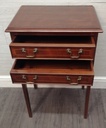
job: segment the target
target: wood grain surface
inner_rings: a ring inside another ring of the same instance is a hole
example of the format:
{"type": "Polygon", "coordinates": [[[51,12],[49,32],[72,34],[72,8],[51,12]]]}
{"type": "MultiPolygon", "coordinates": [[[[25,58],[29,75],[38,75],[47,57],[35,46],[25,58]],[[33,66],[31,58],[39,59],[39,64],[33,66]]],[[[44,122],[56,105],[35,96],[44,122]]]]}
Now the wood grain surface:
{"type": "Polygon", "coordinates": [[[21,6],[20,10],[18,12],[8,27],[7,26],[6,32],[102,32],[102,30],[95,12],[95,10],[93,6],[21,6]],[[81,12],[83,13],[80,13],[81,12]]]}

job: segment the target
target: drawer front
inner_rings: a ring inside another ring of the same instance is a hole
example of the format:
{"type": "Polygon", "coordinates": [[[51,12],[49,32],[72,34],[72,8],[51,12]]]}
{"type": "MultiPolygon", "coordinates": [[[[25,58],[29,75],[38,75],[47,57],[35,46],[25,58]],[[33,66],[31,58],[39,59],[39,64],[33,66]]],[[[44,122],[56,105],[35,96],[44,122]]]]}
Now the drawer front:
{"type": "Polygon", "coordinates": [[[48,47],[50,48],[42,47],[37,47],[39,48],[31,47],[10,47],[12,56],[14,58],[49,58],[47,59],[52,58],[59,58],[74,59],[87,59],[92,60],[94,57],[95,49],[93,48],[62,48],[58,47],[60,48],[53,47],[55,48],[48,47]]]}
{"type": "Polygon", "coordinates": [[[30,75],[20,74],[22,75],[18,74],[19,75],[15,74],[11,74],[12,79],[13,83],[25,83],[29,84],[38,83],[57,83],[75,85],[83,84],[88,85],[92,85],[93,83],[93,76],[82,76],[78,75],[80,76],[76,75],[77,76],[72,75],[68,76],[69,75],[30,75]]]}

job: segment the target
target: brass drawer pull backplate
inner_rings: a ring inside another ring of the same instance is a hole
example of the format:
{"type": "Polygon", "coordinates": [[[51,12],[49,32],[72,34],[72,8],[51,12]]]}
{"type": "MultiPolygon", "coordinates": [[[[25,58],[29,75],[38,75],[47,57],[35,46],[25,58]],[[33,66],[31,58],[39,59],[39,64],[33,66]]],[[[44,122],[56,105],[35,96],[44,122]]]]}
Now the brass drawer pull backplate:
{"type": "MultiPolygon", "coordinates": [[[[35,54],[31,55],[26,55],[27,58],[34,58],[35,56],[35,54]]],[[[27,53],[27,50],[25,48],[21,48],[22,53],[27,53]]],[[[39,50],[37,48],[34,48],[33,53],[35,53],[39,50]]]]}
{"type": "Polygon", "coordinates": [[[71,85],[78,85],[80,83],[78,82],[82,80],[82,76],[78,76],[77,81],[76,83],[72,83],[71,80],[72,79],[68,76],[66,76],[67,81],[69,81],[71,85]]]}
{"type": "Polygon", "coordinates": [[[78,59],[83,52],[83,49],[79,49],[78,51],[78,55],[77,56],[73,56],[72,53],[71,49],[69,48],[66,49],[67,53],[69,53],[71,58],[74,59],[78,59]]]}
{"type": "MultiPolygon", "coordinates": [[[[28,81],[28,77],[27,79],[26,75],[22,75],[22,79],[27,81],[25,82],[28,84],[33,84],[35,82],[28,81]]],[[[33,80],[37,80],[38,76],[36,74],[33,78],[33,80]]]]}

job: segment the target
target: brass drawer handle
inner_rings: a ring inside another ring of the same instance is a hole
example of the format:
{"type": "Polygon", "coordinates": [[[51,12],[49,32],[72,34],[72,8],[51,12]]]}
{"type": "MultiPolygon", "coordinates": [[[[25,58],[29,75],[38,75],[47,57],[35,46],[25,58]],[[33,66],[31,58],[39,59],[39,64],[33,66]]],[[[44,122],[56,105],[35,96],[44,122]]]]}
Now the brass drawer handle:
{"type": "Polygon", "coordinates": [[[36,53],[38,51],[37,47],[36,49],[35,47],[33,52],[36,53]]]}
{"type": "MultiPolygon", "coordinates": [[[[34,48],[33,52],[35,53],[39,50],[37,48],[34,48]]],[[[22,53],[23,52],[26,52],[26,49],[25,48],[21,48],[22,53]]]]}
{"type": "Polygon", "coordinates": [[[25,57],[30,58],[34,58],[36,56],[34,55],[28,55],[25,57]]]}
{"type": "MultiPolygon", "coordinates": [[[[27,50],[25,48],[21,48],[22,53],[27,53],[27,50]]],[[[26,55],[27,58],[34,58],[36,56],[34,55],[26,55]]],[[[33,53],[35,53],[39,50],[37,48],[34,48],[33,53]]]]}
{"type": "MultiPolygon", "coordinates": [[[[22,79],[26,79],[28,78],[24,75],[22,75],[22,79]]],[[[33,79],[36,80],[38,77],[36,74],[33,79]]]]}
{"type": "Polygon", "coordinates": [[[70,77],[68,76],[66,76],[67,81],[71,81],[70,77]]]}
{"type": "Polygon", "coordinates": [[[78,56],[71,56],[72,59],[78,59],[80,57],[78,56]]]}
{"type": "Polygon", "coordinates": [[[36,74],[33,79],[36,80],[37,80],[38,76],[36,74]]]}
{"type": "Polygon", "coordinates": [[[83,49],[79,49],[78,54],[78,56],[72,56],[72,52],[70,48],[67,48],[66,52],[67,50],[67,53],[69,53],[71,58],[73,59],[77,59],[81,56],[79,55],[83,53],[83,49]]]}
{"type": "Polygon", "coordinates": [[[72,85],[78,85],[78,83],[69,83],[72,85]]]}
{"type": "Polygon", "coordinates": [[[67,48],[66,52],[67,50],[67,53],[71,54],[71,49],[69,48],[67,48]]]}
{"type": "Polygon", "coordinates": [[[80,83],[78,82],[82,80],[82,76],[78,76],[77,81],[76,83],[72,83],[71,80],[72,79],[68,76],[66,76],[67,81],[69,81],[71,85],[78,85],[80,83]]]}
{"type": "Polygon", "coordinates": [[[26,51],[26,49],[25,48],[21,48],[22,52],[25,53],[26,51]]]}
{"type": "MultiPolygon", "coordinates": [[[[22,75],[22,79],[27,80],[27,77],[24,75],[22,75]]],[[[29,82],[31,81],[27,82],[25,83],[27,84],[34,84],[34,82],[29,82]]],[[[36,80],[38,77],[36,74],[33,79],[36,80]]]]}
{"type": "Polygon", "coordinates": [[[26,82],[26,84],[34,84],[34,82],[26,82]]]}
{"type": "Polygon", "coordinates": [[[26,80],[27,79],[25,75],[22,75],[22,79],[26,80]]]}

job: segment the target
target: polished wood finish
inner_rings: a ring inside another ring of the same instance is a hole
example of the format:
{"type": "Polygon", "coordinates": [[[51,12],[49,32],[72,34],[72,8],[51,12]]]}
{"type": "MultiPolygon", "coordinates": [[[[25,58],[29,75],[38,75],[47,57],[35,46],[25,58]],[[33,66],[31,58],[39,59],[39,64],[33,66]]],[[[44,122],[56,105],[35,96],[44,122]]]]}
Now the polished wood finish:
{"type": "Polygon", "coordinates": [[[73,85],[77,85],[84,84],[87,86],[87,85],[91,86],[93,83],[94,72],[93,69],[92,65],[90,61],[75,61],[69,60],[71,61],[63,60],[53,60],[49,61],[45,60],[29,60],[17,60],[14,65],[10,73],[11,73],[11,75],[13,83],[55,83],[68,84],[77,83],[73,85]],[[80,76],[81,78],[78,82],[77,80],[80,76]]]}
{"type": "Polygon", "coordinates": [[[6,32],[81,32],[83,33],[88,32],[92,33],[97,32],[102,32],[102,30],[97,17],[95,14],[95,10],[93,6],[22,6],[6,30],[6,32]]]}
{"type": "Polygon", "coordinates": [[[34,89],[37,89],[38,88],[36,83],[35,85],[34,83],[34,89]]]}
{"type": "Polygon", "coordinates": [[[23,60],[17,59],[14,64],[12,68],[10,73],[15,74],[35,74],[33,75],[39,74],[43,75],[44,73],[44,75],[48,74],[53,75],[57,74],[58,75],[88,75],[92,76],[94,75],[93,66],[92,62],[88,61],[70,60],[49,60],[51,61],[45,60],[23,60]]]}
{"type": "Polygon", "coordinates": [[[83,91],[85,87],[83,85],[82,87],[83,91]]]}
{"type": "Polygon", "coordinates": [[[95,48],[95,44],[94,37],[88,36],[82,36],[84,37],[78,36],[17,36],[14,40],[10,45],[11,53],[13,58],[29,58],[46,59],[44,58],[51,59],[55,58],[60,59],[77,59],[77,56],[79,60],[84,60],[82,59],[89,60],[93,60],[94,58],[95,48]],[[82,53],[79,54],[79,51],[82,50],[82,53]]]}
{"type": "Polygon", "coordinates": [[[22,87],[25,99],[27,108],[29,115],[29,117],[32,117],[32,113],[30,103],[29,96],[27,88],[27,85],[26,84],[22,84],[22,87]]]}
{"type": "Polygon", "coordinates": [[[12,41],[10,44],[10,48],[12,57],[17,59],[14,64],[10,72],[13,83],[21,83],[22,85],[28,110],[30,118],[32,116],[29,99],[27,88],[26,84],[33,84],[35,88],[38,87],[34,84],[39,83],[53,83],[75,85],[84,87],[87,86],[86,96],[85,101],[85,105],[84,118],[87,118],[88,114],[88,106],[90,93],[90,89],[93,84],[94,74],[93,68],[95,56],[97,42],[98,34],[99,33],[103,32],[99,22],[93,6],[22,6],[17,13],[5,31],[10,33],[12,41]]]}
{"type": "Polygon", "coordinates": [[[67,84],[74,85],[78,85],[78,86],[82,84],[85,86],[91,86],[93,82],[93,78],[94,78],[93,76],[89,76],[85,75],[84,76],[80,75],[35,75],[29,74],[30,75],[22,74],[20,75],[14,74],[11,75],[12,79],[12,82],[15,83],[24,83],[28,84],[41,83],[54,83],[67,84]],[[81,80],[79,81],[77,81],[80,76],[81,78],[81,80]],[[34,78],[37,76],[37,77],[36,81],[34,78]],[[70,78],[70,80],[67,80],[67,78],[70,78]],[[72,83],[76,83],[77,84],[72,84],[72,83]],[[23,77],[24,75],[24,79],[23,77]]]}
{"type": "Polygon", "coordinates": [[[87,118],[88,114],[88,110],[89,100],[91,87],[89,87],[91,86],[87,87],[86,91],[85,104],[84,117],[85,118],[87,118]]]}

